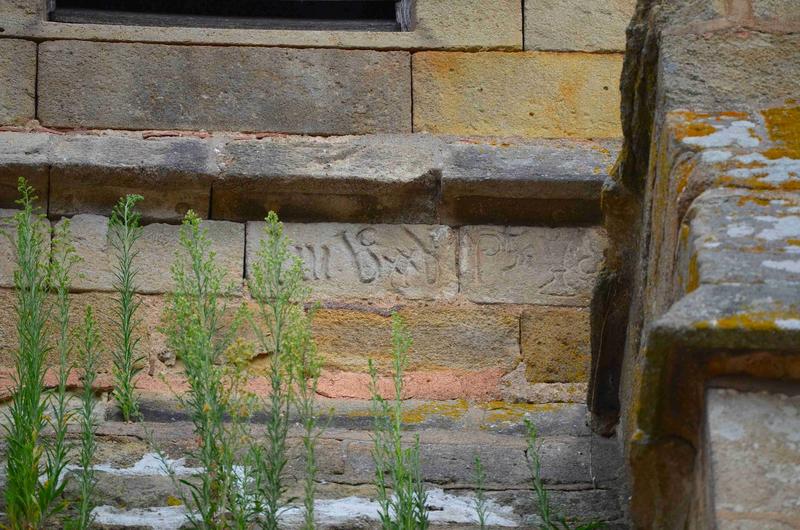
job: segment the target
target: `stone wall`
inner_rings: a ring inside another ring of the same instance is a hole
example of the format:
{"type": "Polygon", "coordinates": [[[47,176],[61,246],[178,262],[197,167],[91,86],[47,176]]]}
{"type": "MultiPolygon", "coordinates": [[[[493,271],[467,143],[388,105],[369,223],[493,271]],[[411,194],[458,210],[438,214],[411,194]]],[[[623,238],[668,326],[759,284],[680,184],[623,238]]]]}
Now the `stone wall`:
{"type": "MultiPolygon", "coordinates": [[[[305,265],[314,300],[320,303],[313,330],[325,364],[319,390],[347,418],[347,401],[367,399],[367,360],[373,357],[386,375],[391,312],[404,316],[415,339],[407,381],[408,397],[419,400],[434,424],[462,414],[499,418],[512,407],[513,425],[452,422],[425,446],[432,456],[454,464],[426,470],[426,479],[453,489],[466,488],[466,467],[476,447],[491,447],[497,494],[515,508],[515,525],[529,524],[530,503],[518,501],[525,464],[519,438],[521,418],[548,409],[536,420],[555,425],[544,466],[567,473],[546,479],[560,505],[573,515],[596,517],[626,525],[615,443],[590,434],[585,423],[592,293],[606,248],[606,232],[601,227],[601,187],[619,151],[619,84],[625,28],[633,11],[634,0],[562,2],[547,0],[415,0],[409,32],[261,30],[58,23],[47,20],[46,1],[12,0],[0,4],[0,208],[15,208],[17,178],[24,175],[39,193],[38,203],[53,226],[70,217],[81,262],[73,279],[74,311],[94,305],[106,342],[112,334],[113,289],[106,219],[119,197],[130,192],[144,195],[138,294],[143,313],[141,346],[149,365],[138,382],[141,393],[157,401],[170,394],[164,378],[181,389],[181,369],[158,330],[171,283],[169,272],[176,248],[180,220],[190,208],[200,215],[233,288],[231,307],[252,304],[246,284],[265,215],[276,210],[305,265]],[[450,443],[460,435],[475,443],[450,443]]],[[[331,445],[331,464],[350,486],[365,486],[365,424],[345,422],[331,445]]],[[[11,245],[3,241],[0,249],[0,372],[7,397],[11,350],[14,345],[11,245]]],[[[108,410],[105,435],[133,438],[108,410]]],[[[107,364],[98,383],[104,392],[110,383],[107,364]]],[[[153,409],[163,418],[175,413],[169,404],[153,409]]]]}

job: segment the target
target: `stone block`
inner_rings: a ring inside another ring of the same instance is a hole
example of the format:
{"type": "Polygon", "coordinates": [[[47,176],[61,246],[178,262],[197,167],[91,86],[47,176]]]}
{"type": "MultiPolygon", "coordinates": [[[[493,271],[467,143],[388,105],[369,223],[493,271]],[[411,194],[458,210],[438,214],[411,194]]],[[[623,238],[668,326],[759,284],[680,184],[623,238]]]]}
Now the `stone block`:
{"type": "Polygon", "coordinates": [[[709,435],[710,473],[708,488],[715,511],[717,527],[723,529],[746,528],[790,528],[797,517],[797,499],[800,495],[800,483],[797,471],[800,466],[800,448],[797,443],[800,430],[800,397],[767,392],[743,392],[727,389],[710,389],[707,394],[707,426],[709,435]]]}
{"type": "Polygon", "coordinates": [[[138,206],[146,221],[180,221],[188,209],[192,209],[201,217],[208,217],[212,176],[216,171],[211,144],[196,138],[168,138],[147,140],[129,136],[92,136],[79,135],[62,137],[53,142],[51,157],[50,216],[69,216],[82,213],[108,215],[121,196],[133,193],[142,195],[144,199],[138,206]]]}
{"type": "Polygon", "coordinates": [[[550,305],[583,306],[589,303],[595,280],[601,264],[605,241],[604,230],[597,228],[575,228],[469,226],[460,228],[460,258],[459,262],[461,291],[471,301],[485,303],[525,303],[550,305]]]}
{"type": "MultiPolygon", "coordinates": [[[[79,214],[71,219],[71,229],[76,253],[83,259],[75,267],[72,282],[72,288],[79,291],[109,291],[114,289],[114,272],[116,264],[116,255],[109,239],[108,218],[91,214],[79,214]]],[[[179,245],[180,225],[150,224],[143,227],[143,233],[136,247],[137,255],[134,261],[137,272],[136,280],[137,292],[148,294],[166,293],[175,289],[171,271],[179,245]]],[[[202,226],[211,242],[211,250],[216,253],[215,262],[226,274],[226,281],[233,283],[237,289],[241,289],[244,261],[244,225],[225,221],[203,221],[202,226]]]]}
{"type": "Polygon", "coordinates": [[[770,19],[781,24],[796,24],[800,22],[800,10],[795,0],[752,0],[752,10],[754,15],[759,18],[770,19]]]}
{"type": "Polygon", "coordinates": [[[0,104],[0,125],[21,125],[35,117],[36,77],[36,63],[37,43],[30,41],[11,39],[0,39],[0,104]]]}
{"type": "Polygon", "coordinates": [[[575,383],[588,381],[590,361],[590,321],[588,308],[566,307],[531,307],[523,312],[521,320],[521,346],[522,356],[526,364],[526,375],[528,380],[534,383],[575,383]]]}
{"type": "Polygon", "coordinates": [[[632,17],[636,4],[635,0],[525,0],[524,5],[525,34],[525,50],[556,51],[614,51],[621,52],[625,50],[626,28],[632,17]]]}
{"type": "Polygon", "coordinates": [[[408,53],[326,49],[184,46],[74,41],[50,41],[39,46],[39,117],[43,124],[52,126],[139,129],[200,129],[318,134],[354,134],[384,132],[409,132],[411,127],[411,85],[408,53]]]}
{"type": "MultiPolygon", "coordinates": [[[[511,371],[519,361],[519,319],[514,313],[500,308],[416,307],[409,306],[398,310],[411,333],[414,342],[409,353],[409,370],[450,370],[466,372],[485,370],[511,371]]],[[[345,308],[338,309],[323,309],[318,312],[313,323],[314,336],[326,368],[366,373],[369,359],[373,359],[382,373],[388,373],[391,366],[391,320],[388,313],[369,309],[345,308]]]]}
{"type": "MultiPolygon", "coordinates": [[[[285,233],[292,243],[292,249],[303,261],[309,286],[315,299],[355,299],[397,297],[413,299],[437,299],[454,297],[459,290],[456,269],[456,235],[449,227],[437,225],[367,225],[331,223],[309,224],[286,223],[284,227],[285,233]]],[[[247,264],[248,276],[253,269],[263,235],[264,222],[248,222],[247,227],[247,264]]]]}
{"type": "Polygon", "coordinates": [[[618,89],[622,60],[622,54],[555,53],[539,52],[513,53],[498,52],[466,53],[420,52],[413,55],[414,99],[414,130],[418,132],[487,136],[515,136],[558,138],[570,137],[581,138],[617,137],[621,135],[619,114],[620,98],[618,89]]]}
{"type": "Polygon", "coordinates": [[[244,220],[263,219],[270,210],[276,211],[283,220],[302,221],[331,220],[358,222],[432,222],[435,218],[436,197],[445,147],[438,138],[428,135],[371,135],[367,136],[317,138],[301,137],[272,137],[256,140],[227,142],[219,155],[220,177],[213,185],[213,218],[244,220]]]}
{"type": "MultiPolygon", "coordinates": [[[[14,287],[14,273],[16,269],[16,229],[13,221],[13,217],[19,210],[0,209],[0,287],[14,287]]],[[[43,263],[49,262],[50,240],[50,223],[45,219],[43,222],[41,236],[44,242],[43,249],[43,263]]],[[[5,323],[15,329],[13,321],[9,321],[5,323]]]]}
{"type": "Polygon", "coordinates": [[[42,40],[77,39],[98,41],[171,43],[196,45],[249,46],[301,48],[325,48],[406,50],[425,49],[522,49],[522,9],[519,0],[496,0],[488,4],[483,0],[415,0],[412,31],[396,32],[379,31],[276,29],[250,29],[102,24],[66,24],[47,21],[47,5],[36,0],[5,0],[0,6],[0,18],[5,35],[37,38],[42,40]]]}
{"type": "Polygon", "coordinates": [[[464,224],[595,223],[600,220],[600,190],[620,147],[617,141],[594,142],[558,140],[543,140],[525,141],[514,139],[491,140],[480,143],[464,139],[449,142],[442,176],[442,191],[441,219],[446,223],[464,224]]]}
{"type": "Polygon", "coordinates": [[[52,135],[44,134],[13,132],[0,133],[0,208],[17,208],[16,201],[19,197],[18,188],[18,179],[23,176],[35,190],[38,197],[38,204],[46,213],[47,209],[49,186],[49,158],[52,141],[52,135]]]}

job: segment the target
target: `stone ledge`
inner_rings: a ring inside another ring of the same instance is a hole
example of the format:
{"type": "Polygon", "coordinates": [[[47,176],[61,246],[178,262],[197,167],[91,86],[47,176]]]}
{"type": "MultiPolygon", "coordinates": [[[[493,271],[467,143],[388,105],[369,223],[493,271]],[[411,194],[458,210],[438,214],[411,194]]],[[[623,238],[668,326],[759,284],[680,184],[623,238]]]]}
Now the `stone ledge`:
{"type": "Polygon", "coordinates": [[[26,175],[46,198],[49,187],[50,216],[90,213],[108,215],[121,194],[138,192],[147,198],[140,206],[146,221],[177,222],[189,207],[204,217],[237,221],[260,220],[273,208],[287,221],[306,221],[527,224],[550,223],[590,223],[599,221],[599,191],[619,147],[619,142],[454,138],[422,134],[331,137],[275,136],[259,139],[220,134],[206,138],[186,137],[148,138],[143,133],[107,132],[53,135],[41,132],[0,132],[0,203],[11,206],[16,196],[16,179],[26,175]]]}

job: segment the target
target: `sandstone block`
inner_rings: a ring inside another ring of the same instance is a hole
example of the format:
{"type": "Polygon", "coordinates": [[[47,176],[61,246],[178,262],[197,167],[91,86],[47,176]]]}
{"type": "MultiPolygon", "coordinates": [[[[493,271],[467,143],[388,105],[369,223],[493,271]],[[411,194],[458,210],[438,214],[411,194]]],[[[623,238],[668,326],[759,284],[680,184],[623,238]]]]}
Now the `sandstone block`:
{"type": "Polygon", "coordinates": [[[590,361],[590,324],[588,308],[566,307],[531,307],[523,312],[521,320],[521,351],[526,364],[526,375],[528,380],[534,383],[575,383],[588,381],[590,361]]]}
{"type": "Polygon", "coordinates": [[[183,46],[72,41],[52,41],[41,44],[39,58],[39,117],[45,125],[79,127],[141,129],[203,129],[249,131],[269,131],[310,134],[349,134],[410,131],[411,102],[408,53],[351,50],[242,47],[183,46]]]}
{"type": "Polygon", "coordinates": [[[636,4],[635,0],[526,0],[524,4],[525,36],[525,48],[529,50],[554,51],[625,51],[626,28],[632,17],[636,4]]]}
{"type": "Polygon", "coordinates": [[[227,142],[219,156],[221,176],[214,184],[213,217],[232,220],[263,219],[270,210],[278,212],[282,219],[298,221],[333,220],[357,222],[431,222],[435,217],[435,200],[445,147],[438,138],[428,135],[380,135],[319,138],[299,137],[272,137],[259,140],[227,142]]]}
{"type": "Polygon", "coordinates": [[[47,209],[49,185],[49,159],[52,136],[48,134],[6,132],[0,134],[0,208],[17,208],[16,201],[19,197],[18,188],[18,179],[23,176],[36,191],[39,205],[46,213],[47,209]]]}
{"type": "Polygon", "coordinates": [[[796,0],[753,0],[752,5],[753,14],[757,17],[774,20],[784,24],[796,23],[800,22],[800,13],[796,0]]]}
{"type": "Polygon", "coordinates": [[[469,226],[460,228],[460,258],[459,262],[461,291],[472,301],[487,303],[497,302],[576,306],[588,305],[595,280],[601,264],[605,240],[604,230],[597,228],[573,228],[469,226]]]}
{"type": "MultiPolygon", "coordinates": [[[[306,224],[286,223],[284,228],[294,251],[304,262],[308,282],[316,299],[400,297],[414,299],[450,298],[458,292],[458,284],[455,261],[456,235],[449,227],[424,225],[365,225],[332,223],[306,224]]],[[[247,227],[247,270],[252,271],[263,233],[264,222],[248,222],[247,227]]]]}
{"type": "MultiPolygon", "coordinates": [[[[13,221],[13,217],[19,210],[0,209],[0,287],[14,287],[14,272],[16,269],[16,229],[13,221]],[[8,234],[9,238],[4,234],[8,234]]],[[[45,263],[49,262],[50,238],[50,223],[45,219],[43,223],[41,236],[44,242],[43,253],[44,251],[43,262],[45,263]]],[[[7,323],[13,327],[13,320],[7,323]]]]}
{"type": "Polygon", "coordinates": [[[0,39],[0,104],[0,125],[5,124],[17,125],[22,124],[35,117],[36,75],[36,60],[37,46],[35,42],[12,39],[0,39]]]}
{"type": "Polygon", "coordinates": [[[622,59],[622,54],[604,55],[581,53],[548,53],[538,52],[516,53],[494,52],[471,53],[420,52],[413,55],[414,99],[414,131],[466,135],[493,135],[561,138],[566,137],[617,137],[621,135],[619,115],[620,98],[618,88],[622,59]]]}
{"type": "MultiPolygon", "coordinates": [[[[75,266],[72,282],[72,288],[79,291],[109,291],[114,289],[114,268],[116,264],[116,255],[109,239],[108,218],[90,214],[80,214],[71,219],[71,229],[75,248],[82,261],[75,266]]],[[[134,263],[138,271],[136,281],[138,292],[149,294],[164,293],[174,289],[171,271],[179,245],[180,225],[151,224],[145,226],[137,247],[137,254],[134,263]]],[[[216,252],[216,262],[226,273],[226,279],[240,289],[243,276],[244,252],[244,225],[225,221],[203,221],[202,225],[208,232],[212,251],[216,252]]]]}
{"type": "Polygon", "coordinates": [[[207,142],[194,138],[168,138],[148,140],[126,136],[80,136],[64,136],[53,142],[51,162],[50,216],[69,216],[81,213],[108,215],[121,196],[132,193],[140,194],[146,199],[138,205],[146,221],[179,221],[190,208],[202,217],[208,217],[211,188],[211,179],[216,170],[212,155],[212,146],[207,142]]]}
{"type": "MultiPolygon", "coordinates": [[[[510,371],[516,366],[519,359],[519,319],[512,312],[498,308],[426,307],[407,307],[399,310],[414,340],[409,356],[409,370],[434,370],[439,369],[469,371],[489,370],[510,371]]],[[[373,359],[382,372],[389,371],[391,364],[391,320],[387,313],[368,309],[344,308],[340,309],[323,309],[318,312],[313,323],[314,336],[326,367],[345,371],[366,372],[369,359],[373,359]]]]}

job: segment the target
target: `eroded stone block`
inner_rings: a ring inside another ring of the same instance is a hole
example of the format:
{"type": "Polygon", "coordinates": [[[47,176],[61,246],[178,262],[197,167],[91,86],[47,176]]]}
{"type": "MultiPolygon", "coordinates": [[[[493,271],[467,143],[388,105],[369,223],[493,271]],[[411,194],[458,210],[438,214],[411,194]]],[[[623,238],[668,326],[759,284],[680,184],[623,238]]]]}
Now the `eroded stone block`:
{"type": "Polygon", "coordinates": [[[605,245],[605,232],[600,228],[567,228],[471,226],[460,228],[460,258],[459,262],[461,290],[471,301],[487,303],[496,302],[578,306],[589,304],[596,276],[599,270],[605,245]]]}
{"type": "MultiPolygon", "coordinates": [[[[409,356],[409,370],[451,370],[464,371],[497,370],[501,373],[512,371],[519,359],[519,317],[511,311],[494,308],[436,307],[407,307],[399,310],[414,340],[409,356]]],[[[342,308],[319,311],[314,320],[314,336],[326,367],[348,371],[367,372],[369,358],[373,359],[378,369],[386,373],[391,372],[391,321],[388,312],[379,313],[374,311],[342,308]]]]}
{"type": "MultiPolygon", "coordinates": [[[[372,225],[325,223],[294,224],[288,222],[284,226],[286,235],[292,242],[292,250],[303,259],[312,296],[317,299],[402,297],[412,299],[439,299],[453,297],[459,289],[456,268],[456,235],[450,227],[431,225],[372,225]]],[[[248,222],[247,227],[247,263],[248,277],[253,269],[264,228],[264,222],[248,222]]]]}
{"type": "Polygon", "coordinates": [[[541,306],[525,309],[521,319],[521,345],[522,355],[526,365],[526,375],[528,380],[534,383],[575,383],[588,381],[590,358],[590,325],[588,308],[564,307],[549,307],[541,306]]]}
{"type": "Polygon", "coordinates": [[[75,41],[50,41],[39,45],[39,117],[43,124],[54,126],[135,129],[200,129],[318,134],[352,134],[382,132],[411,132],[411,84],[408,53],[361,50],[314,49],[220,46],[186,46],[75,41]]]}
{"type": "Polygon", "coordinates": [[[49,158],[52,141],[52,135],[48,134],[13,132],[0,133],[0,208],[18,208],[15,201],[19,198],[18,187],[18,179],[23,176],[35,190],[39,204],[46,213],[47,209],[49,185],[49,158]]]}
{"type": "Polygon", "coordinates": [[[22,124],[34,118],[35,112],[36,77],[36,52],[37,46],[35,42],[15,39],[0,39],[0,93],[0,124],[22,124]]]}
{"type": "Polygon", "coordinates": [[[212,146],[207,142],[194,138],[168,138],[148,140],[129,136],[91,136],[77,135],[63,137],[53,141],[51,156],[52,161],[49,215],[56,217],[87,213],[108,215],[121,196],[132,193],[145,196],[138,207],[147,221],[179,221],[190,208],[203,218],[208,217],[212,176],[217,169],[212,159],[212,146]]]}
{"type": "MultiPolygon", "coordinates": [[[[0,287],[14,287],[14,272],[17,266],[16,249],[16,229],[13,220],[13,216],[18,213],[18,210],[6,209],[0,209],[0,287]]],[[[47,220],[43,220],[41,236],[43,241],[43,262],[45,263],[49,260],[50,240],[50,224],[47,220]]],[[[13,321],[7,321],[7,325],[15,328],[13,321]]],[[[9,329],[0,325],[0,330],[9,329]]]]}
{"type": "MultiPolygon", "coordinates": [[[[76,253],[83,259],[73,269],[72,288],[81,291],[109,291],[114,289],[114,268],[116,264],[116,255],[109,239],[108,218],[90,214],[81,214],[71,218],[71,229],[76,253]]],[[[138,253],[134,262],[138,272],[136,278],[137,292],[150,294],[170,292],[174,289],[171,270],[179,244],[180,225],[151,224],[145,226],[136,248],[138,253]]],[[[240,288],[243,276],[244,252],[244,225],[225,221],[202,221],[202,227],[208,231],[212,251],[216,253],[215,261],[226,273],[226,280],[240,288]]]]}
{"type": "Polygon", "coordinates": [[[708,393],[707,419],[710,438],[711,471],[709,489],[716,515],[716,527],[724,530],[743,528],[789,528],[785,521],[795,521],[797,514],[797,500],[800,496],[800,481],[797,476],[800,465],[800,448],[798,444],[800,429],[800,397],[764,392],[743,392],[727,389],[711,389],[708,393]]]}

